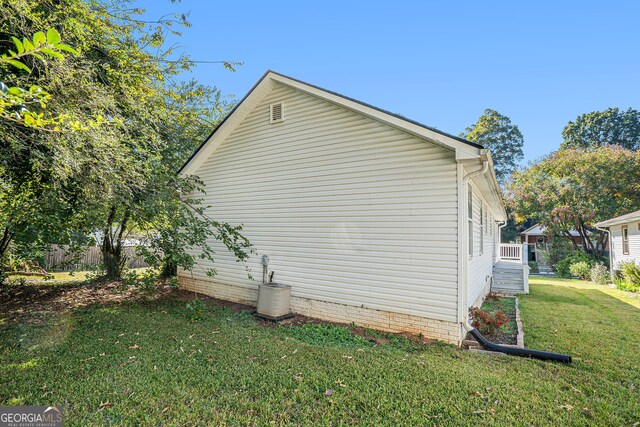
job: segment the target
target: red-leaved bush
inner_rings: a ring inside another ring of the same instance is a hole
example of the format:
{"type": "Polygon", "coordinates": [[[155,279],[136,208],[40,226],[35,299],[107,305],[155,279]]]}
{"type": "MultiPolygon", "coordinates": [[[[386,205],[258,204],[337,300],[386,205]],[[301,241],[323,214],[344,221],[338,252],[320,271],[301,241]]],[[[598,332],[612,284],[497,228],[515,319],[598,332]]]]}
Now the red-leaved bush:
{"type": "Polygon", "coordinates": [[[471,323],[482,335],[494,336],[498,330],[504,326],[509,322],[510,318],[499,309],[493,316],[489,313],[482,310],[478,307],[473,307],[469,309],[471,317],[471,323]]]}

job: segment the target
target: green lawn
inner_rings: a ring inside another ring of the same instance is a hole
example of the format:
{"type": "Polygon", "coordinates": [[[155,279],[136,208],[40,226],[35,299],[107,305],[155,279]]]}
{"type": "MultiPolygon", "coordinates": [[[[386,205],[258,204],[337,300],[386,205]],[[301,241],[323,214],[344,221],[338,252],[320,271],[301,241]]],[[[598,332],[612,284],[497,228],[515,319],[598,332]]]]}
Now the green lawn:
{"type": "Polygon", "coordinates": [[[640,349],[637,340],[640,329],[640,299],[623,292],[576,281],[531,278],[531,295],[520,298],[527,347],[574,354],[574,364],[566,365],[505,356],[493,356],[467,352],[448,345],[432,344],[420,349],[395,341],[376,346],[335,327],[278,327],[258,322],[247,312],[237,312],[208,301],[205,319],[194,323],[186,317],[184,301],[173,298],[88,307],[48,314],[42,313],[18,321],[6,319],[0,326],[0,405],[55,404],[66,406],[66,425],[313,425],[633,425],[640,420],[640,349]]]}

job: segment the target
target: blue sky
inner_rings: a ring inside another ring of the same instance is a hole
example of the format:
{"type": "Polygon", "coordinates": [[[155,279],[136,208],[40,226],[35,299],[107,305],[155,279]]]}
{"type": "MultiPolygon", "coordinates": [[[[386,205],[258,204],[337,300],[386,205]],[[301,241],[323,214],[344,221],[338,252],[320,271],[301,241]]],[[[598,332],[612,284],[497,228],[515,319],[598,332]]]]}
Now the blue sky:
{"type": "Polygon", "coordinates": [[[486,107],[495,109],[511,118],[525,136],[525,161],[531,161],[558,148],[563,127],[580,114],[612,107],[640,109],[640,35],[639,30],[640,2],[546,1],[531,2],[363,1],[296,1],[258,2],[187,0],[173,4],[168,0],[138,0],[136,4],[147,9],[147,17],[151,19],[170,12],[189,12],[192,25],[177,42],[182,50],[198,60],[232,60],[245,62],[234,74],[216,65],[199,65],[193,74],[198,80],[241,98],[268,68],[374,105],[456,135],[476,121],[486,107]]]}

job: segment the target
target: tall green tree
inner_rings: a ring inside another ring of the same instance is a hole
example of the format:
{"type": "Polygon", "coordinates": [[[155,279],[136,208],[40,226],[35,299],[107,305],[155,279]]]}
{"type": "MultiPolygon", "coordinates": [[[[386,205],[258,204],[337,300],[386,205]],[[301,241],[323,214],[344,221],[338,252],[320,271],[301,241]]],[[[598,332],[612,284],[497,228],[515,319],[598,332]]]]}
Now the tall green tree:
{"type": "MultiPolygon", "coordinates": [[[[5,222],[13,239],[27,235],[44,242],[66,243],[60,235],[75,236],[101,231],[101,247],[107,276],[118,279],[125,263],[123,245],[129,233],[142,233],[155,242],[155,260],[170,261],[175,267],[192,268],[200,257],[213,259],[210,239],[219,239],[243,261],[251,250],[250,245],[240,234],[241,226],[219,223],[205,216],[196,196],[204,189],[196,180],[177,178],[176,172],[196,146],[230,108],[217,89],[190,82],[183,82],[183,73],[191,69],[193,62],[186,56],[175,57],[174,47],[165,45],[166,35],[178,33],[177,27],[189,25],[183,14],[150,22],[141,18],[142,11],[127,0],[0,0],[0,40],[11,40],[9,34],[32,34],[38,28],[56,28],[66,42],[78,49],[79,55],[58,62],[29,64],[30,78],[52,95],[46,108],[53,115],[63,114],[78,123],[101,121],[99,127],[78,126],[74,129],[49,132],[14,123],[0,121],[0,130],[3,134],[0,191],[9,185],[13,190],[0,194],[0,200],[23,200],[32,207],[31,217],[42,217],[43,221],[5,222]],[[42,222],[57,233],[44,232],[41,226],[34,235],[26,232],[42,222]],[[196,195],[192,202],[185,202],[180,198],[185,191],[196,195]],[[176,232],[174,239],[158,238],[170,234],[169,229],[176,232]]],[[[233,63],[223,63],[225,67],[233,69],[233,63]]]]}
{"type": "Polygon", "coordinates": [[[587,150],[582,148],[561,150],[551,154],[541,161],[515,174],[507,189],[507,201],[517,218],[523,220],[527,218],[535,219],[554,235],[569,235],[570,230],[578,231],[584,242],[585,251],[601,257],[606,248],[606,234],[594,228],[593,223],[640,209],[640,152],[625,149],[618,146],[607,146],[587,150]]]}
{"type": "Polygon", "coordinates": [[[640,112],[631,108],[623,112],[617,108],[609,108],[603,111],[597,111],[581,115],[574,121],[569,123],[562,132],[563,140],[560,148],[591,148],[609,145],[617,145],[632,150],[640,150],[640,112]]]}
{"type": "Polygon", "coordinates": [[[494,161],[495,170],[498,181],[503,185],[511,174],[517,167],[519,162],[524,158],[523,151],[524,138],[517,125],[513,124],[509,118],[492,109],[486,109],[483,114],[476,123],[468,127],[460,136],[468,140],[479,144],[490,150],[494,161]]]}

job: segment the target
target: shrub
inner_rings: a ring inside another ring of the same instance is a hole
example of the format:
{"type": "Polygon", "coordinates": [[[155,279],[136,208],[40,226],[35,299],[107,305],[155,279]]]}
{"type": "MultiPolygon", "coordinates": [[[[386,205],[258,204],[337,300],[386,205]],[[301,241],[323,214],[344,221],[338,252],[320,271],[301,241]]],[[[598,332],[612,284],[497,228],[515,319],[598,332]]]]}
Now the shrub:
{"type": "Polygon", "coordinates": [[[640,291],[640,268],[632,261],[626,261],[619,264],[620,274],[621,277],[616,280],[616,286],[620,289],[629,291],[636,292],[640,291]]]}
{"type": "Polygon", "coordinates": [[[595,263],[591,269],[590,273],[590,277],[591,281],[597,284],[602,285],[606,285],[610,280],[610,274],[607,267],[601,263],[595,263]]]}
{"type": "Polygon", "coordinates": [[[571,265],[583,262],[587,263],[590,269],[595,262],[595,258],[592,256],[582,251],[574,251],[570,255],[559,261],[553,266],[557,274],[562,277],[571,277],[572,274],[570,269],[571,265]]]}
{"type": "Polygon", "coordinates": [[[588,262],[584,261],[580,261],[569,266],[569,269],[572,276],[584,280],[589,280],[591,275],[591,266],[588,262]]]}
{"type": "Polygon", "coordinates": [[[123,274],[122,282],[127,286],[135,287],[144,292],[153,292],[156,288],[158,278],[157,274],[154,270],[150,269],[143,273],[140,277],[136,271],[129,270],[123,274]]]}
{"type": "Polygon", "coordinates": [[[510,318],[500,310],[496,311],[493,316],[489,313],[480,309],[479,307],[469,308],[472,321],[471,323],[481,334],[489,336],[495,336],[496,333],[509,322],[510,318]]]}
{"type": "Polygon", "coordinates": [[[530,272],[533,273],[539,273],[539,266],[537,262],[533,261],[529,261],[528,264],[530,268],[530,272]]]}
{"type": "Polygon", "coordinates": [[[547,250],[537,249],[545,264],[554,265],[572,254],[575,250],[572,243],[568,238],[555,236],[551,238],[547,246],[547,250]]]}
{"type": "Polygon", "coordinates": [[[201,320],[204,316],[205,307],[205,303],[200,298],[195,298],[186,304],[187,317],[192,321],[196,321],[201,320]]]}

